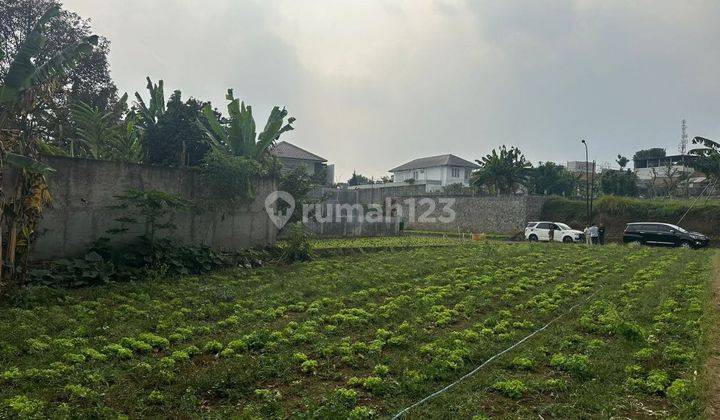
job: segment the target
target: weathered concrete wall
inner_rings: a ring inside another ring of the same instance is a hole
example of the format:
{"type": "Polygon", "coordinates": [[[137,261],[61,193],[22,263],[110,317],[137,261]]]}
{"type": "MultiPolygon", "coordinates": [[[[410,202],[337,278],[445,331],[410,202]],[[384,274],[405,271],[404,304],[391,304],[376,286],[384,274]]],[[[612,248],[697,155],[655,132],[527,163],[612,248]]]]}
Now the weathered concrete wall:
{"type": "Polygon", "coordinates": [[[311,195],[316,198],[324,198],[325,202],[355,204],[379,204],[384,203],[386,198],[394,197],[417,196],[421,196],[426,194],[426,185],[422,183],[411,185],[388,187],[383,187],[383,184],[378,184],[377,188],[359,188],[351,187],[339,189],[340,188],[319,188],[312,191],[311,195]]]}
{"type": "Polygon", "coordinates": [[[434,200],[436,204],[434,211],[427,213],[430,205],[422,201],[424,197],[415,197],[410,200],[402,198],[398,200],[403,210],[404,229],[483,233],[506,233],[511,234],[523,230],[528,221],[537,220],[540,216],[542,206],[548,197],[523,195],[519,196],[456,197],[452,197],[455,201],[451,207],[455,212],[455,221],[444,223],[440,221],[440,216],[448,216],[447,212],[443,213],[444,205],[438,202],[439,197],[430,195],[427,199],[434,200]],[[411,210],[414,211],[416,221],[410,220],[409,215],[411,210]],[[420,216],[424,214],[429,219],[437,219],[434,221],[422,220],[420,216]]]}
{"type": "Polygon", "coordinates": [[[395,236],[399,235],[399,222],[398,218],[392,218],[388,217],[378,221],[369,222],[366,220],[357,220],[357,218],[344,218],[339,221],[331,221],[320,223],[313,219],[309,220],[306,225],[311,232],[317,236],[322,237],[358,237],[381,236],[395,236]]]}
{"type": "MultiPolygon", "coordinates": [[[[38,237],[33,246],[32,255],[34,259],[50,259],[78,255],[84,252],[93,241],[105,234],[106,230],[118,226],[114,219],[122,215],[119,211],[108,207],[117,203],[116,196],[130,189],[162,191],[179,195],[200,206],[206,203],[208,193],[197,170],[56,157],[46,157],[47,162],[58,171],[49,178],[49,185],[53,200],[52,208],[46,209],[38,228],[38,237]]],[[[276,241],[277,230],[265,211],[264,198],[276,188],[271,180],[260,180],[255,185],[256,197],[253,202],[231,210],[223,209],[178,212],[171,220],[177,227],[172,233],[173,237],[186,244],[204,244],[217,249],[230,250],[272,244],[276,241]]]]}

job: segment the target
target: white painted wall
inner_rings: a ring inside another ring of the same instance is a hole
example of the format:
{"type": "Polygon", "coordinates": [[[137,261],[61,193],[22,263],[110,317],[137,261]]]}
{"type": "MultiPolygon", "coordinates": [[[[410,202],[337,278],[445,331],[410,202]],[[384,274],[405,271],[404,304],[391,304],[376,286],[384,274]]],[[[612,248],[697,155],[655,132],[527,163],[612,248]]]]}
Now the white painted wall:
{"type": "Polygon", "coordinates": [[[437,166],[428,168],[405,171],[399,171],[394,173],[395,179],[394,177],[395,182],[403,182],[409,179],[414,179],[417,181],[439,181],[441,186],[460,183],[466,186],[469,186],[469,178],[472,168],[444,166],[437,166]],[[457,176],[453,176],[453,168],[457,168],[457,176]]]}

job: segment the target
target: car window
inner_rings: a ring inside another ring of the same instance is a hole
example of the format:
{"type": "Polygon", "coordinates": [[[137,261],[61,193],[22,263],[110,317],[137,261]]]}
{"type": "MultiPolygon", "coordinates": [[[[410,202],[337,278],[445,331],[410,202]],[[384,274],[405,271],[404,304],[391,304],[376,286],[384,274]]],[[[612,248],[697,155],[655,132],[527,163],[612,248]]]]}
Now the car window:
{"type": "Polygon", "coordinates": [[[671,224],[667,224],[670,228],[680,232],[683,233],[688,233],[686,232],[688,231],[683,228],[676,225],[671,224]]]}
{"type": "Polygon", "coordinates": [[[659,232],[665,233],[669,233],[673,230],[677,230],[672,227],[667,225],[656,225],[659,232]]]}
{"type": "Polygon", "coordinates": [[[568,225],[561,223],[556,223],[556,226],[561,230],[571,230],[571,229],[568,225]]]}
{"type": "Polygon", "coordinates": [[[639,227],[639,225],[634,225],[628,224],[625,230],[628,232],[636,232],[640,230],[639,227]]]}
{"type": "Polygon", "coordinates": [[[538,222],[529,222],[527,225],[528,228],[530,228],[534,227],[537,223],[538,222]]]}
{"type": "Polygon", "coordinates": [[[650,224],[645,224],[647,225],[642,225],[642,229],[640,230],[647,232],[658,232],[659,230],[659,229],[658,225],[650,224]]]}
{"type": "Polygon", "coordinates": [[[550,227],[550,223],[545,222],[543,223],[538,223],[538,226],[537,224],[536,228],[541,229],[549,229],[550,227]]]}

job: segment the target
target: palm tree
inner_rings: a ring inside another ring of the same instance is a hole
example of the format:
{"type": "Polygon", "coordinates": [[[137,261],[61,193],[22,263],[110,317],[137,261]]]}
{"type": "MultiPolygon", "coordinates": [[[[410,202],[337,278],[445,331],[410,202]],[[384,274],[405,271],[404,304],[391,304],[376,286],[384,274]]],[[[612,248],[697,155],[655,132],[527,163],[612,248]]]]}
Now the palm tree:
{"type": "Polygon", "coordinates": [[[480,169],[473,173],[471,180],[471,184],[476,187],[486,187],[491,193],[500,194],[511,194],[516,193],[519,187],[526,184],[531,166],[532,167],[531,163],[527,161],[521,151],[515,147],[508,148],[503,144],[499,152],[494,148],[492,152],[476,162],[480,165],[480,169]]]}
{"type": "MultiPolygon", "coordinates": [[[[15,168],[16,172],[9,197],[0,189],[0,244],[6,243],[5,248],[0,245],[0,288],[15,278],[18,251],[23,253],[21,261],[27,262],[30,239],[44,206],[49,200],[45,176],[54,170],[38,159],[42,141],[33,130],[33,115],[40,99],[49,97],[58,86],[62,76],[75,67],[98,44],[98,37],[94,35],[64,48],[44,62],[36,59],[46,42],[45,32],[48,23],[60,13],[59,7],[53,6],[44,13],[27,36],[9,66],[7,74],[0,84],[0,182],[5,176],[7,167],[15,168]],[[7,234],[7,241],[2,240],[7,234]]],[[[4,57],[4,50],[0,44],[0,58],[4,57]]]]}
{"type": "Polygon", "coordinates": [[[229,122],[225,125],[218,119],[209,103],[202,108],[205,123],[201,125],[216,148],[226,151],[234,155],[261,161],[274,143],[285,132],[293,130],[292,124],[296,119],[290,116],[285,124],[285,118],[288,113],[284,108],[274,107],[271,112],[263,131],[257,136],[256,127],[251,106],[247,106],[234,97],[233,90],[229,89],[225,98],[230,101],[227,107],[229,122]]]}

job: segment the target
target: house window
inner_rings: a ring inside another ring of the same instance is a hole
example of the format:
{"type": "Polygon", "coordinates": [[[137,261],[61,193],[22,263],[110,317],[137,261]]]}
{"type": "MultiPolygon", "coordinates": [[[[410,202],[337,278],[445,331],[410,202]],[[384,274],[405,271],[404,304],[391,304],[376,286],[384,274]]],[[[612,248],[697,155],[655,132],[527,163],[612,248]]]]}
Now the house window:
{"type": "Polygon", "coordinates": [[[460,168],[454,167],[450,170],[452,170],[452,177],[455,178],[459,178],[460,176],[460,168]]]}
{"type": "Polygon", "coordinates": [[[413,174],[413,179],[418,180],[419,176],[418,178],[418,171],[414,171],[413,174]]]}
{"type": "Polygon", "coordinates": [[[470,173],[471,172],[470,169],[466,168],[464,172],[464,179],[467,180],[469,179],[470,173]]]}

